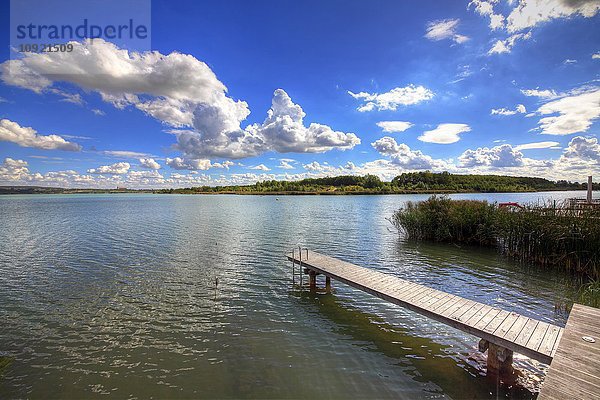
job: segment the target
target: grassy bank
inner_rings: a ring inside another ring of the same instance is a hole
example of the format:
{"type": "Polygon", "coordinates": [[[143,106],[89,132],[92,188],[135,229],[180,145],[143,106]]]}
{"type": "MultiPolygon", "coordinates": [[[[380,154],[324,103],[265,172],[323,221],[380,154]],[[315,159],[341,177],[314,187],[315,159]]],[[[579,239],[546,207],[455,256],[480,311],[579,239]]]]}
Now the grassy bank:
{"type": "MultiPolygon", "coordinates": [[[[577,211],[543,204],[527,205],[523,209],[509,210],[484,201],[462,200],[451,200],[446,197],[432,196],[425,202],[410,202],[403,208],[394,213],[391,222],[411,239],[497,247],[504,254],[517,260],[538,265],[544,268],[558,268],[574,273],[587,281],[596,282],[600,280],[600,211],[596,210],[577,211]]],[[[590,286],[591,290],[597,286],[590,286]]]]}

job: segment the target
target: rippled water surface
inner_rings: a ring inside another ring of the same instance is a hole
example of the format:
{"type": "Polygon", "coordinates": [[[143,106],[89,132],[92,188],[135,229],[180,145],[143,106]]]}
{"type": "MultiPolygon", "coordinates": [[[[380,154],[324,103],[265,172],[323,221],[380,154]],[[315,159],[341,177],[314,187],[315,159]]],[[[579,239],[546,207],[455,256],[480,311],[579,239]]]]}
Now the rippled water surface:
{"type": "MultiPolygon", "coordinates": [[[[283,255],[299,243],[321,252],[472,299],[564,326],[564,306],[572,302],[573,291],[564,276],[554,276],[501,259],[494,251],[405,242],[385,219],[406,201],[427,198],[413,195],[365,196],[243,196],[119,195],[46,195],[0,196],[0,398],[29,397],[95,398],[110,394],[122,398],[174,397],[181,398],[351,398],[481,398],[501,396],[528,398],[534,396],[547,366],[516,355],[516,363],[523,375],[519,384],[508,388],[485,376],[485,361],[476,350],[478,339],[335,282],[333,295],[313,295],[291,288],[291,267],[283,255]]],[[[534,201],[541,197],[558,199],[582,194],[565,192],[538,194],[455,195],[459,198],[483,198],[493,201],[534,201]]]]}

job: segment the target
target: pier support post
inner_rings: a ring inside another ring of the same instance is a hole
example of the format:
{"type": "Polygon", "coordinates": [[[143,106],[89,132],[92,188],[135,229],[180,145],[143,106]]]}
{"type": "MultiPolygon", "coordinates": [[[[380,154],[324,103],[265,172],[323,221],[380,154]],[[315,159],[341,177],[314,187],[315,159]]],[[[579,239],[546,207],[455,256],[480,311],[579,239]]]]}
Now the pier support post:
{"type": "Polygon", "coordinates": [[[331,278],[328,276],[326,276],[325,282],[325,286],[326,292],[327,294],[331,293],[331,278]]]}
{"type": "Polygon", "coordinates": [[[316,278],[317,274],[315,271],[311,270],[309,270],[309,287],[311,291],[315,291],[316,289],[316,278]]]}
{"type": "Polygon", "coordinates": [[[479,351],[482,353],[483,353],[487,350],[489,346],[489,342],[487,340],[483,339],[481,339],[478,344],[479,351]]]}
{"type": "Polygon", "coordinates": [[[513,370],[512,364],[513,360],[513,351],[503,347],[497,345],[493,343],[488,343],[488,347],[487,364],[488,372],[497,373],[501,375],[508,375],[512,374],[513,370]]]}

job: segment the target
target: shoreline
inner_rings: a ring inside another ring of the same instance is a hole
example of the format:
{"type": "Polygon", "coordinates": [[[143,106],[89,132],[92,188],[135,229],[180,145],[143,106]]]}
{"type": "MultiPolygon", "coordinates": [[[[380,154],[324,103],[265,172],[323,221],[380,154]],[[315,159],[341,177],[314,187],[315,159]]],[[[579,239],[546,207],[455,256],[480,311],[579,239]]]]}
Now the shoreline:
{"type": "MultiPolygon", "coordinates": [[[[543,178],[494,175],[454,175],[447,172],[437,173],[427,172],[403,173],[388,181],[383,181],[375,175],[345,175],[317,178],[306,178],[298,181],[274,180],[259,181],[253,184],[233,185],[219,185],[213,186],[205,185],[174,188],[157,188],[149,187],[136,189],[128,188],[124,185],[109,188],[41,186],[21,184],[9,185],[0,185],[0,194],[48,194],[103,193],[107,194],[122,193],[189,194],[272,195],[278,196],[297,195],[374,195],[397,194],[426,194],[501,193],[524,193],[586,190],[590,185],[562,180],[552,181],[543,178]]],[[[600,191],[600,184],[591,186],[600,191]]]]}
{"type": "MultiPolygon", "coordinates": [[[[221,192],[203,191],[194,192],[187,189],[161,189],[119,190],[83,189],[43,188],[16,190],[2,191],[3,187],[0,187],[0,196],[21,195],[41,195],[54,194],[58,195],[79,194],[151,194],[170,195],[174,194],[195,195],[231,195],[280,196],[333,196],[356,195],[362,196],[375,195],[405,195],[412,194],[416,195],[421,194],[425,195],[438,194],[488,194],[511,193],[537,193],[579,191],[585,193],[585,190],[579,189],[562,189],[556,188],[550,189],[498,191],[478,191],[466,190],[462,191],[450,190],[430,190],[416,191],[406,190],[384,191],[273,191],[269,192],[251,191],[219,191],[221,192]]],[[[596,190],[593,192],[600,192],[596,190]]]]}

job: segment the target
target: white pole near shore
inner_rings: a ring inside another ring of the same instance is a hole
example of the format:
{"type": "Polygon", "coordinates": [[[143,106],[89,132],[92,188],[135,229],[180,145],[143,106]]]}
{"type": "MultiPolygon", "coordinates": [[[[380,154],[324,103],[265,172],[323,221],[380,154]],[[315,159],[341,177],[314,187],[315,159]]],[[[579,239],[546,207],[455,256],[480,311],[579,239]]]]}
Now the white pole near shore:
{"type": "Polygon", "coordinates": [[[587,201],[588,203],[592,203],[592,176],[588,176],[587,195],[587,201]]]}

